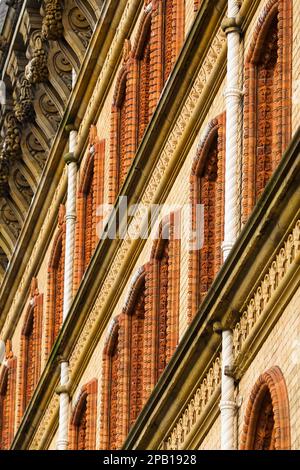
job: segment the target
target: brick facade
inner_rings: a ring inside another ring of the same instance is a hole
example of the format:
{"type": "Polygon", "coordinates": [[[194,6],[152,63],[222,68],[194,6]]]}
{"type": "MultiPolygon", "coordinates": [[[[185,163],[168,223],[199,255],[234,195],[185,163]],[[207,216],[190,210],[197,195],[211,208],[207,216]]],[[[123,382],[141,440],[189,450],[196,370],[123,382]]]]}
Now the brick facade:
{"type": "Polygon", "coordinates": [[[118,403],[119,375],[120,371],[119,338],[119,318],[113,319],[113,321],[103,353],[102,376],[102,388],[101,411],[100,450],[114,450],[118,448],[120,439],[117,429],[118,412],[119,410],[118,403]]]}
{"type": "Polygon", "coordinates": [[[49,355],[52,347],[58,334],[62,324],[63,314],[63,303],[64,281],[65,248],[65,240],[66,232],[65,221],[65,208],[62,204],[59,210],[58,227],[56,235],[53,243],[48,270],[47,296],[46,331],[45,349],[46,359],[49,355]]]}
{"type": "Polygon", "coordinates": [[[221,245],[224,238],[224,194],[225,190],[224,183],[225,161],[225,113],[210,122],[207,129],[206,134],[201,142],[194,160],[190,180],[190,199],[192,215],[192,227],[193,233],[202,231],[202,247],[198,249],[192,249],[189,254],[189,285],[188,318],[191,322],[221,266],[222,260],[221,245]],[[202,214],[204,226],[199,226],[200,211],[195,208],[200,204],[203,208],[202,214]]]}
{"type": "Polygon", "coordinates": [[[74,408],[72,413],[70,427],[70,450],[95,450],[96,446],[96,424],[97,402],[97,391],[98,383],[96,379],[94,379],[82,387],[80,395],[74,408]]]}
{"type": "Polygon", "coordinates": [[[241,439],[241,450],[291,450],[290,420],[288,395],[284,377],[279,367],[275,366],[261,375],[252,389],[245,415],[243,433],[241,439]]]}
{"type": "Polygon", "coordinates": [[[113,449],[121,447],[131,427],[134,423],[175,350],[178,342],[179,301],[180,259],[180,243],[178,230],[180,234],[180,215],[172,213],[160,223],[156,240],[153,245],[150,261],[139,269],[133,280],[125,305],[121,313],[114,322],[104,350],[103,361],[103,375],[101,429],[101,449],[113,449]]]}
{"type": "Polygon", "coordinates": [[[242,222],[245,223],[257,201],[278,164],[291,137],[291,109],[292,51],[292,0],[269,0],[261,14],[254,32],[252,42],[246,56],[245,69],[244,136],[242,199],[242,222]]]}
{"type": "MultiPolygon", "coordinates": [[[[196,204],[202,204],[204,209],[203,247],[189,251],[186,232],[181,242],[177,235],[178,213],[173,213],[159,224],[157,240],[152,245],[149,240],[137,249],[132,245],[132,260],[120,251],[120,259],[127,264],[124,276],[130,275],[129,266],[137,270],[130,283],[125,278],[111,295],[113,307],[109,305],[113,322],[103,351],[103,336],[99,341],[95,355],[100,365],[96,372],[90,372],[91,362],[81,367],[77,375],[77,361],[81,360],[81,351],[72,352],[71,365],[75,388],[77,379],[84,370],[83,384],[95,375],[100,383],[95,379],[82,387],[70,419],[70,449],[79,450],[96,449],[100,440],[100,449],[120,449],[177,347],[179,340],[196,314],[222,265],[221,245],[224,238],[225,145],[226,113],[210,120],[225,108],[222,92],[226,79],[221,85],[204,114],[188,135],[183,127],[182,162],[175,137],[168,149],[170,168],[161,159],[148,177],[155,179],[160,170],[163,183],[155,185],[150,197],[147,193],[144,200],[191,203],[191,222],[193,231],[197,231],[196,204]],[[199,132],[209,120],[207,131],[199,146],[192,164],[190,156],[194,157],[199,132]],[[97,393],[100,411],[99,430],[97,426],[97,393]],[[182,184],[187,190],[181,192],[182,184]]],[[[113,89],[109,89],[103,100],[106,114],[93,125],[81,155],[84,155],[78,174],[73,290],[75,294],[93,256],[102,226],[96,209],[105,202],[114,203],[128,173],[179,53],[184,40],[185,0],[145,0],[143,10],[123,44],[123,55],[116,79],[112,76],[113,89]]],[[[242,168],[239,176],[242,180],[242,223],[246,222],[279,162],[291,136],[292,0],[266,0],[252,21],[256,26],[246,53],[244,76],[245,91],[242,168]]],[[[0,375],[0,448],[8,448],[13,439],[15,422],[19,425],[36,387],[41,373],[40,352],[48,359],[62,325],[63,309],[65,251],[65,208],[61,204],[57,224],[50,246],[50,261],[45,257],[48,270],[47,291],[46,315],[43,319],[43,295],[39,292],[36,279],[32,283],[29,304],[21,315],[22,323],[15,337],[20,336],[20,351],[16,351],[19,369],[17,374],[15,357],[10,353],[0,375]]],[[[289,405],[283,377],[278,367],[273,367],[261,376],[252,390],[245,417],[241,448],[286,449],[291,448],[289,405]]],[[[96,308],[102,335],[108,320],[106,299],[103,295],[96,306],[88,305],[87,320],[96,308]]],[[[223,46],[217,40],[208,61],[204,57],[206,72],[201,70],[204,92],[209,69],[215,67],[214,56],[218,55],[223,46]]],[[[98,291],[110,293],[104,273],[98,291]]],[[[190,11],[198,11],[202,0],[190,0],[190,11]]],[[[92,320],[86,337],[78,335],[83,344],[92,330],[92,320]]],[[[112,248],[112,264],[117,279],[118,273],[112,248]]],[[[37,262],[40,277],[46,274],[37,262]]],[[[63,198],[60,192],[55,208],[63,198]]]]}
{"type": "Polygon", "coordinates": [[[16,401],[16,386],[17,364],[17,360],[11,350],[11,342],[8,340],[6,344],[6,363],[2,367],[0,378],[0,450],[8,450],[13,439],[14,433],[15,407],[16,401]]]}
{"type": "Polygon", "coordinates": [[[92,126],[90,133],[89,152],[82,173],[78,191],[76,205],[77,209],[76,234],[74,264],[74,291],[76,291],[80,283],[82,277],[89,264],[91,258],[97,244],[101,230],[101,217],[97,214],[97,210],[100,210],[103,203],[104,177],[105,140],[99,140],[97,133],[96,127],[92,126]]]}
{"type": "Polygon", "coordinates": [[[34,277],[32,281],[29,304],[26,314],[21,336],[20,357],[19,379],[18,388],[19,386],[18,422],[20,422],[29,402],[31,399],[40,376],[41,370],[41,345],[42,335],[43,313],[43,294],[40,294],[38,287],[37,281],[34,277]]]}

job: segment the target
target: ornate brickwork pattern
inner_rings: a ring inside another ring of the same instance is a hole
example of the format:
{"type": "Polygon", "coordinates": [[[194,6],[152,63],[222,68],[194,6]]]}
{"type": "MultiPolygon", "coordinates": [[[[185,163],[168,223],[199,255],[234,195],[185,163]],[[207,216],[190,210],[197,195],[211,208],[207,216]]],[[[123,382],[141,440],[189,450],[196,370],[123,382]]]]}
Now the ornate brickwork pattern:
{"type": "Polygon", "coordinates": [[[117,318],[113,320],[103,354],[103,370],[101,410],[100,450],[116,450],[118,445],[119,437],[117,433],[118,403],[118,383],[120,358],[119,351],[119,319],[117,318]]]}
{"type": "Polygon", "coordinates": [[[96,446],[96,429],[97,407],[97,390],[98,384],[96,379],[94,379],[82,387],[81,391],[72,413],[70,428],[70,450],[95,450],[96,446]]]}
{"type": "Polygon", "coordinates": [[[139,269],[133,279],[125,305],[120,315],[113,325],[104,352],[103,363],[104,377],[102,395],[101,448],[108,449],[121,447],[131,427],[134,423],[153,388],[173,354],[178,343],[180,258],[180,240],[176,238],[175,227],[175,214],[173,213],[168,217],[162,220],[158,230],[158,237],[154,244],[150,261],[139,269]]]}
{"type": "Polygon", "coordinates": [[[41,370],[41,343],[42,333],[43,311],[43,294],[40,294],[38,289],[37,280],[33,278],[31,286],[30,299],[21,335],[20,358],[19,381],[18,386],[19,390],[18,399],[18,423],[20,423],[23,415],[31,399],[40,376],[41,370]]]}
{"type": "Polygon", "coordinates": [[[224,238],[224,195],[225,189],[224,184],[225,162],[225,114],[222,115],[210,122],[205,135],[198,148],[196,157],[193,164],[190,180],[190,195],[192,226],[193,233],[203,232],[201,249],[191,249],[189,256],[189,276],[188,319],[191,321],[209,289],[221,266],[221,244],[224,238]],[[204,228],[201,224],[203,220],[199,220],[200,214],[196,208],[200,203],[203,207],[204,228]]]}
{"type": "Polygon", "coordinates": [[[241,450],[291,450],[290,422],[289,403],[286,385],[284,377],[279,367],[275,366],[270,369],[259,377],[251,392],[244,420],[244,426],[241,441],[241,450]]]}
{"type": "Polygon", "coordinates": [[[65,217],[65,208],[62,204],[59,211],[58,226],[57,233],[54,240],[48,268],[47,308],[46,319],[46,335],[45,348],[46,360],[48,357],[52,347],[58,334],[62,324],[63,314],[64,277],[65,251],[65,238],[66,234],[65,217]]]}
{"type": "Polygon", "coordinates": [[[76,209],[77,213],[76,230],[74,270],[74,291],[76,291],[83,275],[89,263],[98,241],[98,235],[101,231],[101,220],[97,215],[97,209],[103,204],[104,182],[105,140],[100,141],[97,135],[96,127],[92,126],[90,134],[90,139],[89,154],[84,166],[77,196],[76,209]]]}
{"type": "Polygon", "coordinates": [[[143,135],[159,99],[163,86],[169,76],[183,41],[184,31],[184,2],[180,0],[169,0],[165,2],[154,0],[145,7],[133,49],[129,40],[125,41],[124,45],[122,66],[117,81],[112,108],[111,121],[110,170],[109,203],[113,204],[129,170],[138,145],[143,135]]]}
{"type": "Polygon", "coordinates": [[[11,344],[8,339],[6,349],[6,360],[2,368],[0,375],[0,450],[8,450],[13,439],[14,433],[15,407],[17,364],[17,360],[14,356],[11,350],[11,344]]]}
{"type": "Polygon", "coordinates": [[[158,235],[153,245],[149,267],[146,271],[146,305],[145,338],[144,395],[144,399],[147,400],[162,372],[172,356],[178,344],[179,314],[180,264],[180,241],[177,230],[180,225],[180,213],[172,213],[161,221],[158,231],[158,235]]]}
{"type": "Polygon", "coordinates": [[[242,222],[245,223],[271,175],[276,168],[291,137],[291,89],[292,59],[292,0],[269,0],[258,21],[251,46],[246,58],[245,69],[244,137],[242,200],[242,222]]]}

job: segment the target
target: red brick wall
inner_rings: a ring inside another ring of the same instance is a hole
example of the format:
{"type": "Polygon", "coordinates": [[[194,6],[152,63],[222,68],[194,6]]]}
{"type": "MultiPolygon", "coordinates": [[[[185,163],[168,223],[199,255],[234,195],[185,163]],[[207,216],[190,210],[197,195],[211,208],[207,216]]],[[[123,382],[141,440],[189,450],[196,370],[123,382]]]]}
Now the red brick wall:
{"type": "Polygon", "coordinates": [[[188,314],[189,321],[191,321],[210,287],[221,266],[222,259],[221,246],[224,236],[224,194],[225,190],[224,183],[225,161],[225,113],[215,119],[209,124],[207,133],[200,145],[195,159],[193,165],[190,180],[190,199],[192,210],[192,228],[194,232],[199,230],[196,225],[196,204],[203,204],[204,208],[204,222],[203,245],[201,249],[197,250],[191,250],[189,256],[189,281],[188,314]]]}
{"type": "Polygon", "coordinates": [[[15,406],[16,388],[17,360],[11,350],[11,344],[9,340],[7,343],[6,364],[2,366],[2,370],[0,376],[0,450],[8,450],[13,439],[14,433],[15,406]]]}
{"type": "Polygon", "coordinates": [[[62,204],[60,207],[57,233],[54,240],[48,268],[47,308],[46,321],[46,335],[45,348],[46,354],[48,357],[62,324],[63,314],[64,277],[65,249],[65,229],[66,231],[64,216],[65,218],[65,208],[62,204]]]}
{"type": "Polygon", "coordinates": [[[140,268],[131,287],[126,303],[121,313],[115,321],[104,349],[103,360],[102,406],[101,419],[101,449],[117,449],[121,447],[130,429],[142,409],[161,374],[169,361],[178,343],[180,262],[180,240],[175,229],[175,222],[180,223],[179,215],[172,214],[160,224],[158,238],[154,244],[150,262],[140,268]]]}
{"type": "Polygon", "coordinates": [[[242,200],[242,223],[246,222],[253,208],[278,164],[291,137],[291,83],[292,61],[292,0],[269,0],[260,17],[253,36],[253,41],[247,54],[245,68],[244,136],[243,173],[242,200]]]}
{"type": "Polygon", "coordinates": [[[74,271],[74,293],[78,288],[82,277],[89,264],[90,260],[99,240],[98,236],[101,231],[101,219],[97,214],[97,209],[103,204],[104,184],[105,140],[99,140],[97,133],[96,127],[92,125],[90,136],[89,154],[84,166],[78,191],[76,204],[77,208],[77,216],[75,242],[74,271]]]}
{"type": "Polygon", "coordinates": [[[72,413],[70,427],[70,450],[95,450],[96,446],[96,429],[97,407],[97,390],[98,384],[96,379],[93,379],[92,381],[82,387],[80,395],[72,413]]]}
{"type": "Polygon", "coordinates": [[[34,277],[32,281],[30,297],[30,303],[26,315],[21,335],[20,359],[19,380],[19,392],[18,415],[18,422],[20,422],[28,404],[33,394],[41,373],[41,343],[42,333],[43,311],[43,294],[40,294],[38,288],[37,281],[34,277]]]}
{"type": "Polygon", "coordinates": [[[241,450],[290,450],[291,446],[290,424],[289,403],[287,390],[284,377],[279,367],[275,366],[270,369],[259,377],[251,392],[245,415],[243,433],[241,439],[241,450]]]}

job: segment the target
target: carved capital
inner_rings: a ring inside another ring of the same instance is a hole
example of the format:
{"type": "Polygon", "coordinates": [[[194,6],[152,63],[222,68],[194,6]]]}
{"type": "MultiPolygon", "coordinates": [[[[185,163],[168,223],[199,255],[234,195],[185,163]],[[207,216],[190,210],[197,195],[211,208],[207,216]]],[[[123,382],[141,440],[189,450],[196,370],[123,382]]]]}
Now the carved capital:
{"type": "Polygon", "coordinates": [[[241,34],[241,25],[242,19],[240,16],[235,18],[230,18],[228,17],[223,20],[221,25],[222,29],[225,33],[226,34],[233,32],[239,32],[237,33],[241,34]]]}

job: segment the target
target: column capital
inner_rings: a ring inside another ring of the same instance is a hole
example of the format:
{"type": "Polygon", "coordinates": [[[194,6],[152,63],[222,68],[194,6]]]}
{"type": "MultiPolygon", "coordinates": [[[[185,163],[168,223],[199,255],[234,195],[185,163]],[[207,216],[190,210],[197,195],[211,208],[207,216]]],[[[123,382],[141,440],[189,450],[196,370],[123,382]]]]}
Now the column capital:
{"type": "Polygon", "coordinates": [[[69,133],[73,131],[77,131],[78,130],[74,123],[70,123],[65,126],[65,130],[68,134],[69,133]]]}
{"type": "Polygon", "coordinates": [[[241,36],[242,31],[241,30],[242,17],[238,15],[237,17],[226,17],[222,22],[221,27],[223,31],[224,31],[226,35],[230,33],[235,32],[239,33],[241,36]]]}
{"type": "Polygon", "coordinates": [[[70,152],[64,155],[64,160],[67,165],[69,165],[71,163],[76,163],[76,165],[78,161],[77,158],[73,152],[70,152]]]}
{"type": "Polygon", "coordinates": [[[233,329],[228,326],[224,325],[220,322],[217,322],[213,323],[213,331],[218,334],[221,334],[226,331],[233,331],[231,330],[233,329]]]}
{"type": "Polygon", "coordinates": [[[238,407],[236,402],[235,401],[227,400],[228,401],[224,400],[223,402],[223,399],[220,403],[219,407],[221,411],[224,410],[232,410],[236,411],[238,407]]]}

